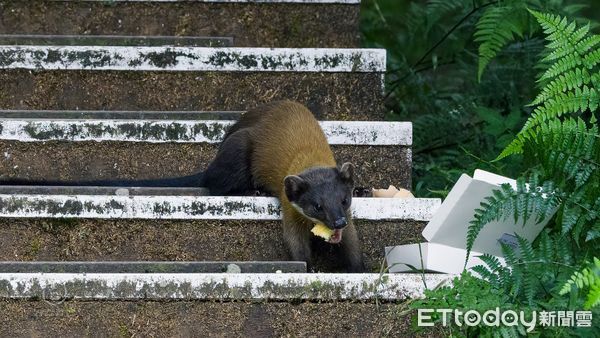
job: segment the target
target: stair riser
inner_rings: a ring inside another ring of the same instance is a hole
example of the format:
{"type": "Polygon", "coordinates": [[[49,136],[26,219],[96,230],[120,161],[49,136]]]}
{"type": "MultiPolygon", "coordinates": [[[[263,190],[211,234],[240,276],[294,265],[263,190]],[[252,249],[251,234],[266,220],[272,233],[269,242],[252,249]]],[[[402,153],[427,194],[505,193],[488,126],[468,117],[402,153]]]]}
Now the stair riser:
{"type": "MultiPolygon", "coordinates": [[[[180,176],[205,169],[216,153],[218,145],[202,143],[188,144],[157,143],[105,142],[63,142],[29,143],[14,141],[0,141],[0,171],[4,178],[12,177],[51,180],[136,179],[180,176]]],[[[386,187],[391,184],[409,188],[411,184],[411,151],[409,147],[395,146],[347,146],[331,146],[339,164],[350,161],[356,165],[355,176],[355,185],[362,187],[386,187]]]]}
{"type": "Polygon", "coordinates": [[[306,302],[297,304],[278,302],[266,303],[181,301],[177,302],[157,302],[149,301],[130,302],[106,301],[100,302],[70,301],[54,306],[42,301],[0,301],[0,312],[4,314],[0,319],[0,325],[6,334],[15,337],[50,336],[57,337],[80,337],[97,336],[99,332],[109,337],[126,336],[202,337],[209,333],[215,336],[229,337],[233,336],[246,337],[316,336],[331,335],[349,337],[377,337],[393,335],[412,336],[412,330],[409,317],[398,315],[405,308],[398,304],[384,304],[349,302],[316,303],[306,302]]]}
{"type": "Polygon", "coordinates": [[[134,36],[112,35],[69,35],[65,34],[57,35],[36,35],[14,34],[0,34],[0,45],[35,45],[58,46],[169,46],[192,47],[233,47],[233,38],[229,37],[199,37],[195,36],[191,37],[165,36],[134,36]]]}
{"type": "Polygon", "coordinates": [[[234,37],[235,46],[292,47],[359,47],[359,31],[358,27],[359,11],[359,4],[287,4],[249,3],[153,2],[54,2],[36,3],[16,1],[0,3],[0,32],[7,34],[95,34],[190,36],[229,36],[234,37]]]}
{"type": "Polygon", "coordinates": [[[184,261],[78,261],[0,261],[0,274],[5,273],[73,273],[77,274],[98,273],[110,273],[114,274],[123,273],[237,273],[306,273],[306,262],[284,261],[270,261],[266,262],[250,261],[184,261]]]}
{"type": "MultiPolygon", "coordinates": [[[[177,221],[155,220],[97,220],[83,219],[61,220],[33,219],[0,219],[0,238],[4,239],[0,252],[0,260],[36,260],[40,261],[63,260],[71,261],[114,260],[183,260],[187,261],[252,260],[285,260],[289,258],[284,244],[280,221],[224,220],[199,220],[177,221]]],[[[385,246],[413,243],[421,241],[421,231],[426,223],[413,221],[377,221],[355,220],[369,271],[379,272],[385,246]]],[[[322,250],[315,257],[318,270],[329,271],[339,269],[340,260],[332,246],[315,238],[316,250],[322,250]]]]}
{"type": "Polygon", "coordinates": [[[244,111],[260,104],[282,99],[296,100],[308,106],[320,120],[383,120],[382,103],[382,79],[379,73],[318,73],[224,72],[155,72],[99,71],[52,71],[2,70],[0,74],[0,109],[43,109],[116,110],[213,110],[244,111]]]}

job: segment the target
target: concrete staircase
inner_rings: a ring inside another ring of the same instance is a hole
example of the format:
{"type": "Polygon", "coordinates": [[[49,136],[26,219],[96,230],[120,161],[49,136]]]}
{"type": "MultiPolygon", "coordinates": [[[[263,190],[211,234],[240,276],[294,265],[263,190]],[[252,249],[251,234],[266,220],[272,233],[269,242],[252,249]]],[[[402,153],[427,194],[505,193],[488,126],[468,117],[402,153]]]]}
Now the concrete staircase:
{"type": "MultiPolygon", "coordinates": [[[[226,129],[249,107],[279,99],[292,99],[304,103],[316,114],[339,161],[356,163],[358,187],[385,187],[390,183],[410,188],[412,129],[409,122],[384,122],[382,109],[385,50],[358,48],[358,17],[360,0],[269,0],[113,1],[53,1],[40,3],[0,1],[0,178],[60,179],[147,178],[184,175],[206,167],[226,129]]],[[[207,196],[205,188],[18,187],[0,185],[0,313],[0,336],[263,336],[348,335],[355,336],[410,335],[408,318],[399,316],[405,300],[420,296],[425,287],[434,287],[448,277],[442,275],[382,274],[384,246],[420,241],[422,228],[441,203],[436,199],[396,199],[354,198],[353,212],[370,274],[336,273],[340,268],[335,248],[316,240],[329,253],[316,262],[317,273],[307,273],[304,262],[288,262],[281,236],[279,205],[276,198],[207,196]]]]}

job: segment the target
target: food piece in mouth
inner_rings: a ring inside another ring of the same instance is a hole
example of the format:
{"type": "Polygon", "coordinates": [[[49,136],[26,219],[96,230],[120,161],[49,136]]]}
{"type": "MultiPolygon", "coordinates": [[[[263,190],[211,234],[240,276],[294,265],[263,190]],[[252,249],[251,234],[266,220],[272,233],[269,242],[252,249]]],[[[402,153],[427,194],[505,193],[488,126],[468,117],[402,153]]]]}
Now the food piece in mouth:
{"type": "Polygon", "coordinates": [[[311,231],[314,235],[322,238],[327,241],[329,241],[334,233],[334,231],[323,224],[315,224],[315,225],[311,230],[311,231]]]}
{"type": "Polygon", "coordinates": [[[342,236],[342,229],[337,229],[333,230],[323,224],[316,224],[311,230],[314,235],[322,238],[326,241],[332,244],[336,244],[341,242],[342,236]]]}

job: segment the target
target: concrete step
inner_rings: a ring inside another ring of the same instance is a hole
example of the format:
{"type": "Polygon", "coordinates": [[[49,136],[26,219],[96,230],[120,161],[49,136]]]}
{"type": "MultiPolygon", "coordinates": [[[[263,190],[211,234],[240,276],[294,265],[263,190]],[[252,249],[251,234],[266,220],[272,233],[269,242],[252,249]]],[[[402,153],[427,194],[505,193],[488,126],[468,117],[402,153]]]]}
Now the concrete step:
{"type": "Polygon", "coordinates": [[[218,262],[202,261],[178,261],[174,262],[158,261],[82,261],[78,262],[38,261],[31,262],[15,261],[0,261],[0,273],[69,273],[78,274],[101,273],[163,273],[189,273],[306,273],[306,262],[284,261],[242,261],[222,261],[218,262]]]}
{"type": "MultiPolygon", "coordinates": [[[[4,239],[0,252],[0,260],[10,261],[53,260],[80,261],[103,260],[161,261],[170,260],[203,261],[280,261],[288,258],[282,235],[278,199],[265,197],[233,197],[165,195],[161,196],[138,195],[126,196],[102,195],[62,195],[58,194],[30,195],[15,190],[12,194],[5,191],[0,196],[0,238],[4,239]]],[[[354,198],[353,213],[369,271],[380,271],[385,247],[422,241],[421,232],[426,222],[440,205],[439,199],[410,199],[354,198]]],[[[315,257],[317,270],[335,271],[341,269],[338,248],[315,238],[314,247],[322,253],[315,257]]]]}
{"type": "MultiPolygon", "coordinates": [[[[173,112],[173,115],[180,118],[172,118],[170,112],[155,112],[158,116],[153,118],[145,112],[121,112],[93,111],[86,112],[68,111],[9,111],[5,112],[0,110],[0,139],[26,142],[49,141],[98,141],[148,142],[155,143],[169,142],[186,143],[220,143],[226,131],[235,121],[230,119],[237,112],[223,113],[205,112],[208,119],[200,112],[182,113],[173,112]],[[218,114],[222,114],[217,119],[213,119],[218,114]]],[[[331,145],[352,145],[381,146],[385,145],[412,146],[412,124],[407,122],[341,121],[322,121],[320,124],[331,145]]]]}
{"type": "Polygon", "coordinates": [[[195,47],[161,46],[157,47],[141,46],[68,46],[28,45],[12,45],[10,46],[0,46],[0,53],[3,57],[0,64],[3,69],[64,70],[107,70],[152,71],[219,71],[270,72],[382,72],[385,67],[385,50],[381,49],[306,48],[277,48],[195,47]]]}
{"type": "MultiPolygon", "coordinates": [[[[3,178],[11,177],[54,180],[74,180],[171,177],[185,175],[205,168],[214,156],[227,128],[235,122],[231,119],[239,116],[239,112],[127,112],[89,111],[85,112],[63,111],[0,111],[0,154],[5,154],[0,169],[3,178]],[[38,141],[46,141],[41,144],[30,144],[38,141]]],[[[348,161],[356,164],[356,185],[364,187],[386,187],[390,184],[411,187],[411,163],[412,125],[406,122],[320,121],[339,163],[348,161]]]]}
{"type": "Polygon", "coordinates": [[[245,110],[259,104],[279,99],[293,99],[306,104],[321,120],[382,120],[383,74],[385,70],[385,49],[332,49],[157,47],[119,46],[21,46],[0,46],[0,105],[0,109],[135,110],[245,110]]]}
{"type": "MultiPolygon", "coordinates": [[[[0,217],[40,217],[63,218],[136,219],[232,219],[273,220],[280,219],[279,200],[273,197],[221,196],[201,196],[205,189],[200,189],[197,195],[183,195],[174,193],[180,188],[164,188],[173,192],[163,195],[153,195],[141,193],[130,196],[128,192],[113,195],[107,194],[98,194],[97,187],[78,187],[82,191],[77,195],[63,194],[62,189],[72,190],[72,187],[45,187],[52,193],[42,194],[28,194],[28,189],[40,189],[40,187],[1,186],[0,203],[0,217]],[[82,192],[90,189],[89,193],[82,192]]],[[[423,221],[429,219],[439,204],[439,199],[431,198],[353,198],[352,207],[352,214],[355,219],[377,220],[410,219],[423,221]]],[[[141,192],[147,188],[136,188],[141,192]]],[[[182,190],[192,191],[191,187],[182,190]]],[[[126,187],[117,190],[128,190],[126,187]]],[[[155,187],[150,191],[157,191],[155,187]]]]}
{"type": "Polygon", "coordinates": [[[177,274],[163,273],[89,273],[85,274],[69,273],[0,273],[0,299],[29,299],[33,298],[49,300],[73,299],[80,300],[315,300],[368,300],[395,301],[418,297],[423,295],[424,286],[433,287],[448,279],[448,275],[440,274],[338,274],[272,273],[259,274],[253,273],[201,273],[195,274],[181,273],[177,274]]]}
{"type": "Polygon", "coordinates": [[[409,318],[401,313],[406,310],[405,300],[421,296],[425,287],[432,288],[446,281],[450,276],[439,275],[335,274],[303,274],[289,273],[267,274],[40,274],[33,273],[4,274],[0,275],[0,310],[4,314],[0,320],[0,330],[10,336],[95,336],[99,332],[108,336],[203,336],[207,335],[264,337],[283,336],[315,336],[332,335],[369,337],[382,336],[414,336],[409,318]]]}
{"type": "Polygon", "coordinates": [[[85,34],[104,35],[109,34],[195,36],[228,36],[233,37],[237,46],[286,47],[359,47],[359,0],[249,0],[141,1],[48,1],[42,2],[20,1],[0,1],[0,34],[85,34]]]}

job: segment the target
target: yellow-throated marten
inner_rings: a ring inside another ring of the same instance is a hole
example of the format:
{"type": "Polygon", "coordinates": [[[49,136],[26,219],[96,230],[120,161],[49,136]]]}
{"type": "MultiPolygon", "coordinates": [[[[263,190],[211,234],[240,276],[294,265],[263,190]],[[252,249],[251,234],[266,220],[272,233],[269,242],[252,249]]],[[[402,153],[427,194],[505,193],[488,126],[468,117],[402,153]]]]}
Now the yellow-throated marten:
{"type": "Polygon", "coordinates": [[[349,210],[351,204],[353,187],[353,165],[347,162],[338,168],[326,138],[313,114],[301,104],[290,101],[279,101],[252,109],[246,113],[228,130],[215,158],[204,172],[178,178],[131,181],[113,181],[109,180],[78,182],[38,182],[23,180],[10,180],[2,183],[19,184],[81,185],[144,186],[203,186],[208,188],[212,195],[239,195],[258,189],[278,197],[281,202],[283,217],[283,237],[293,260],[304,261],[311,266],[311,229],[315,223],[321,223],[334,230],[329,242],[333,244],[340,244],[346,267],[349,272],[360,272],[364,269],[359,241],[349,210]]]}
{"type": "Polygon", "coordinates": [[[316,119],[308,109],[299,103],[288,101],[280,101],[256,108],[243,115],[240,120],[229,129],[215,158],[204,173],[202,181],[212,194],[221,195],[241,193],[254,189],[263,190],[280,198],[283,216],[283,236],[293,260],[311,262],[310,231],[315,223],[322,223],[335,231],[329,242],[336,244],[340,242],[348,271],[358,272],[364,270],[358,237],[349,212],[353,188],[353,165],[346,162],[338,169],[335,160],[326,138],[316,119]]]}

